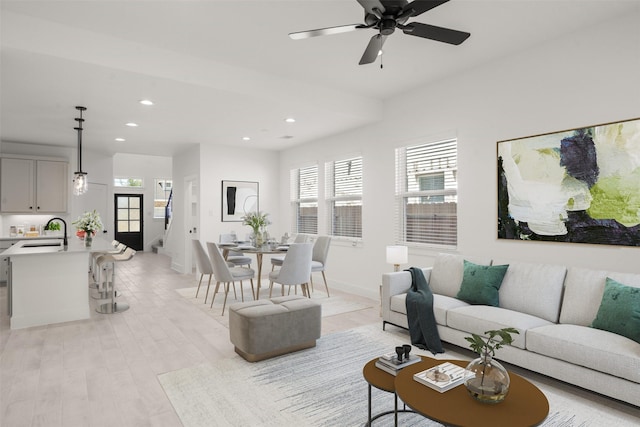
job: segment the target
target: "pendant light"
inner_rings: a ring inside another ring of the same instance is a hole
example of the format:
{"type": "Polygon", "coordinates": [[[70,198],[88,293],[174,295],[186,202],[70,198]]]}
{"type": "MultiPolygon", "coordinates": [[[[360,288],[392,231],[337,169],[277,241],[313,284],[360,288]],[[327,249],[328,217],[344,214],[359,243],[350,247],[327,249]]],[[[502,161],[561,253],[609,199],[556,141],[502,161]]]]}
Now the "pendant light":
{"type": "Polygon", "coordinates": [[[74,173],[73,186],[73,195],[81,195],[87,192],[88,188],[87,173],[82,171],[82,135],[83,127],[82,127],[84,120],[82,117],[82,112],[86,110],[87,107],[79,106],[74,107],[80,112],[80,117],[75,119],[78,123],[78,127],[73,128],[78,132],[77,162],[78,164],[78,171],[74,173]]]}

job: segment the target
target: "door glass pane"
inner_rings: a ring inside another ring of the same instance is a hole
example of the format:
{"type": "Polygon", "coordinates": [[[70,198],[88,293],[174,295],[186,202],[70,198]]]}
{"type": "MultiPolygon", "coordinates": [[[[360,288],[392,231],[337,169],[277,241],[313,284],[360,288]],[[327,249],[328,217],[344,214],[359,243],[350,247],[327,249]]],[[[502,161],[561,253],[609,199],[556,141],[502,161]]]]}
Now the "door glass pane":
{"type": "Polygon", "coordinates": [[[117,201],[118,207],[119,208],[128,208],[129,204],[128,203],[128,197],[118,197],[117,201]]]}
{"type": "Polygon", "coordinates": [[[129,207],[133,209],[139,209],[140,207],[140,199],[137,197],[133,197],[129,199],[129,207]]]}
{"type": "Polygon", "coordinates": [[[116,231],[121,232],[129,232],[129,222],[127,221],[117,221],[118,230],[116,231]]]}
{"type": "Polygon", "coordinates": [[[138,209],[134,209],[136,210],[130,210],[129,213],[129,219],[134,220],[139,220],[140,218],[140,210],[138,209]]]}
{"type": "Polygon", "coordinates": [[[118,220],[125,220],[129,219],[129,210],[127,209],[118,209],[118,220]]]}
{"type": "Polygon", "coordinates": [[[129,225],[130,227],[130,232],[139,232],[140,230],[140,222],[138,221],[130,221],[129,225]]]}

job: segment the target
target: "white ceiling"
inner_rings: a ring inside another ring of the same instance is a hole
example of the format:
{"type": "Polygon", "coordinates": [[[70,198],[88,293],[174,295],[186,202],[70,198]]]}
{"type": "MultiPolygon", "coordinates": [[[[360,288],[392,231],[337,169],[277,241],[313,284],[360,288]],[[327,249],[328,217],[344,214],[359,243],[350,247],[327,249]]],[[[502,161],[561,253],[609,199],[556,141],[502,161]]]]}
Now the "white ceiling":
{"type": "Polygon", "coordinates": [[[640,0],[453,0],[411,20],[471,32],[471,37],[459,47],[407,35],[399,31],[386,39],[383,69],[378,63],[359,67],[358,62],[374,30],[366,30],[294,41],[287,36],[289,32],[356,23],[363,21],[363,10],[356,0],[106,1],[1,1],[1,108],[0,137],[4,141],[76,146],[75,105],[86,105],[83,146],[102,151],[164,155],[171,155],[191,144],[226,144],[278,150],[363,126],[381,119],[383,100],[436,81],[605,20],[614,19],[640,7],[640,0]],[[148,98],[157,103],[151,107],[140,106],[137,101],[148,98]],[[288,115],[297,118],[295,125],[283,122],[288,115]],[[125,122],[139,122],[139,128],[127,128],[125,122]],[[114,142],[115,137],[125,137],[127,142],[114,142]],[[241,141],[242,136],[252,137],[250,142],[241,141]]]}

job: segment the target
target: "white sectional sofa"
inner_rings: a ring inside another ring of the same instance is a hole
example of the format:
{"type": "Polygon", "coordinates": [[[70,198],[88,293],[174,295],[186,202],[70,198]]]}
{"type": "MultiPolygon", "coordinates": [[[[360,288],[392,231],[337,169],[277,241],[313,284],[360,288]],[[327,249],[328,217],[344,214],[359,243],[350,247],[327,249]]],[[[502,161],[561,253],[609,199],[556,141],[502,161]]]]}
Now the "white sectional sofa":
{"type": "MultiPolygon", "coordinates": [[[[520,330],[512,345],[502,348],[497,354],[498,359],[640,407],[640,343],[620,335],[590,327],[599,310],[607,277],[629,286],[640,288],[640,274],[629,274],[545,264],[539,264],[447,254],[439,254],[435,260],[434,267],[422,269],[434,295],[434,312],[441,340],[468,349],[468,342],[463,338],[473,333],[482,335],[484,331],[509,327],[520,330]],[[509,265],[499,290],[499,306],[471,305],[456,298],[462,282],[465,259],[470,262],[482,265],[509,265]]],[[[383,329],[388,322],[407,329],[405,297],[411,286],[411,276],[408,270],[383,274],[382,301],[383,329]]]]}

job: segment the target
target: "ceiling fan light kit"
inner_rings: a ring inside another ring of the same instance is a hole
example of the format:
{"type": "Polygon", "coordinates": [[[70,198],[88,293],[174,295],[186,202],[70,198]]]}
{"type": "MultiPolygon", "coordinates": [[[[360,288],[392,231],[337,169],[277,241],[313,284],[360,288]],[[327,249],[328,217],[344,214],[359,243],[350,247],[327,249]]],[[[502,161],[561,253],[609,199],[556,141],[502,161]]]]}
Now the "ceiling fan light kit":
{"type": "Polygon", "coordinates": [[[359,65],[373,63],[379,55],[387,37],[393,34],[397,28],[405,34],[455,45],[459,45],[469,37],[471,33],[416,22],[406,23],[410,18],[415,17],[445,3],[450,0],[415,0],[411,2],[404,0],[356,0],[365,9],[364,24],[354,24],[290,33],[289,37],[296,40],[319,36],[336,34],[365,29],[373,29],[379,31],[370,40],[360,60],[359,65]]]}

